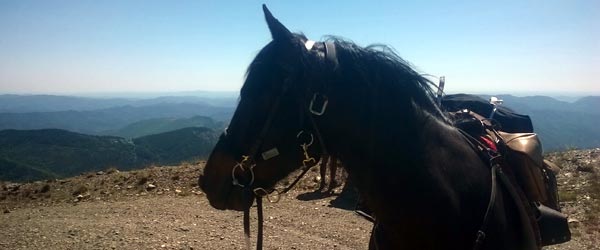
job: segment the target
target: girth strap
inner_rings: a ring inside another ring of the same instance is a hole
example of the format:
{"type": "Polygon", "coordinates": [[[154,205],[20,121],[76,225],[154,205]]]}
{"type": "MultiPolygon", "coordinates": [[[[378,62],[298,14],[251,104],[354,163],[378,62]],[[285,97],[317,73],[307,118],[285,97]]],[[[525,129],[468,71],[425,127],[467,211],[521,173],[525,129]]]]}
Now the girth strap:
{"type": "Polygon", "coordinates": [[[486,233],[489,223],[490,214],[495,204],[496,197],[497,193],[497,184],[496,171],[500,168],[499,164],[495,164],[491,169],[491,191],[490,198],[484,217],[483,221],[479,229],[476,234],[476,239],[473,246],[473,250],[477,250],[480,249],[486,237],[486,233]]]}

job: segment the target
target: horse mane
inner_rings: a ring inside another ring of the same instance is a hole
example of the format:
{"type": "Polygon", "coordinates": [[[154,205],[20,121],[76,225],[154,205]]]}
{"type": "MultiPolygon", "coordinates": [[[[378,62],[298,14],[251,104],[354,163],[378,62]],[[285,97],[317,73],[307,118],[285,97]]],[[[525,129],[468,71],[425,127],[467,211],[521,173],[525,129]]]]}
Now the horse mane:
{"type": "Polygon", "coordinates": [[[346,68],[344,73],[349,74],[353,72],[358,72],[363,80],[367,81],[371,88],[376,87],[383,88],[390,92],[391,95],[405,100],[409,100],[435,117],[447,123],[448,119],[440,109],[436,102],[436,91],[431,87],[434,86],[437,90],[437,85],[416,71],[410,63],[400,57],[392,47],[381,44],[375,44],[364,47],[359,46],[352,42],[338,37],[327,37],[326,41],[335,43],[339,61],[341,66],[346,68]]]}
{"type": "MultiPolygon", "coordinates": [[[[386,45],[376,44],[365,47],[359,46],[353,42],[339,37],[331,36],[325,36],[325,42],[335,43],[340,68],[344,72],[339,75],[347,78],[358,79],[365,84],[365,92],[369,93],[368,88],[374,88],[385,89],[386,94],[391,94],[393,99],[408,100],[409,104],[419,106],[421,111],[425,111],[445,123],[449,123],[447,118],[435,101],[436,97],[435,90],[431,87],[437,85],[417,72],[411,64],[400,57],[393,48],[386,45]]],[[[276,61],[274,50],[276,42],[272,41],[261,49],[250,64],[246,72],[244,85],[241,90],[241,97],[246,92],[255,92],[267,87],[265,82],[246,84],[253,73],[264,74],[271,74],[276,73],[275,67],[264,67],[264,64],[272,63],[276,61]]],[[[325,58],[305,49],[303,44],[308,40],[303,33],[294,33],[292,43],[294,50],[303,52],[298,53],[300,66],[316,75],[335,74],[332,70],[328,70],[327,63],[325,58]]],[[[344,78],[344,84],[349,84],[344,78]]]]}

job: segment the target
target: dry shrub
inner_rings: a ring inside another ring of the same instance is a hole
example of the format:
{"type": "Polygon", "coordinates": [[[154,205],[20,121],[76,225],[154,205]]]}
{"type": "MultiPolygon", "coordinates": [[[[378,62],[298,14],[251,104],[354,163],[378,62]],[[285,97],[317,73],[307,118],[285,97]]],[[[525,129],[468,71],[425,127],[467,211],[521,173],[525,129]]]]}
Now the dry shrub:
{"type": "Polygon", "coordinates": [[[111,167],[109,168],[105,171],[107,174],[119,173],[119,170],[115,167],[111,167]]]}
{"type": "Polygon", "coordinates": [[[45,193],[44,193],[40,195],[41,198],[48,199],[51,197],[51,193],[49,192],[45,193]]]}
{"type": "Polygon", "coordinates": [[[577,197],[577,195],[575,192],[559,190],[559,198],[561,202],[567,202],[576,201],[577,197]]]}
{"type": "Polygon", "coordinates": [[[51,190],[49,189],[51,188],[49,184],[46,184],[39,189],[39,193],[46,193],[51,190]]]}
{"type": "Polygon", "coordinates": [[[75,196],[86,193],[89,190],[87,186],[83,185],[80,184],[80,185],[76,187],[72,193],[73,196],[75,196]]]}
{"type": "Polygon", "coordinates": [[[32,196],[33,195],[31,190],[29,189],[21,189],[21,193],[22,197],[23,197],[27,198],[32,196]]]}
{"type": "Polygon", "coordinates": [[[129,172],[121,172],[117,174],[111,176],[112,179],[113,177],[114,182],[117,183],[127,182],[132,177],[129,172]]]}
{"type": "Polygon", "coordinates": [[[145,172],[141,172],[138,178],[137,185],[143,185],[149,181],[150,177],[150,175],[149,174],[145,172]]]}
{"type": "Polygon", "coordinates": [[[591,203],[588,211],[586,216],[590,222],[590,230],[596,233],[600,233],[600,201],[600,186],[600,176],[597,172],[593,172],[590,179],[591,185],[588,190],[592,199],[596,201],[591,203]]]}

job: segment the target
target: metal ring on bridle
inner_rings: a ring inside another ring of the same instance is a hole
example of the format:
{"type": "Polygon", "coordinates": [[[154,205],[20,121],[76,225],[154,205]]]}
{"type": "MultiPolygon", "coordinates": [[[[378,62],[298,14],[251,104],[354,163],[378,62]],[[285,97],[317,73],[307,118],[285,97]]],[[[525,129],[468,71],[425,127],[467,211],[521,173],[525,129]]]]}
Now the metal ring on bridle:
{"type": "MultiPolygon", "coordinates": [[[[309,143],[304,143],[303,145],[307,147],[311,146],[312,145],[314,141],[314,137],[312,133],[307,133],[307,134],[311,135],[310,136],[310,140],[309,143]]],[[[304,130],[302,130],[297,134],[297,138],[301,138],[299,137],[304,133],[306,133],[304,130]]]]}
{"type": "Polygon", "coordinates": [[[232,183],[234,186],[238,186],[244,188],[247,186],[251,186],[253,184],[254,180],[254,176],[253,169],[255,165],[249,166],[248,170],[249,170],[251,178],[249,183],[245,185],[241,184],[235,175],[235,171],[238,167],[239,168],[244,172],[244,168],[243,165],[244,161],[240,162],[242,163],[237,163],[232,169],[232,174],[231,172],[232,178],[232,183]]]}
{"type": "Polygon", "coordinates": [[[276,190],[276,189],[270,192],[269,192],[263,188],[258,187],[260,188],[255,188],[253,191],[256,196],[259,197],[264,197],[271,203],[276,203],[280,201],[281,195],[280,191],[276,190]],[[273,193],[277,194],[275,195],[276,199],[273,199],[273,193]]]}

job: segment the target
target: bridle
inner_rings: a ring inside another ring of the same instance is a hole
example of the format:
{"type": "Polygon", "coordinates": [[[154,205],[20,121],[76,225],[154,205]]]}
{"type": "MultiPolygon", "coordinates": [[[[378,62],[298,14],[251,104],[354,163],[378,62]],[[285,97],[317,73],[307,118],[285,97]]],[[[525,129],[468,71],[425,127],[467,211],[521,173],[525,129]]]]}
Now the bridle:
{"type": "MultiPolygon", "coordinates": [[[[278,202],[282,194],[286,193],[294,187],[302,178],[307,173],[309,169],[317,164],[316,159],[309,154],[309,149],[314,143],[315,137],[319,144],[322,156],[327,155],[327,151],[319,129],[314,119],[314,116],[320,116],[324,114],[327,108],[328,102],[327,96],[319,92],[314,93],[307,108],[305,104],[306,96],[300,95],[298,103],[301,105],[302,113],[301,126],[304,127],[304,118],[308,118],[312,132],[308,132],[304,129],[300,130],[295,137],[299,140],[299,147],[301,148],[304,159],[302,159],[302,172],[292,183],[285,188],[281,190],[272,189],[268,190],[262,187],[255,187],[255,178],[254,169],[257,165],[255,163],[261,146],[272,126],[274,118],[279,110],[283,97],[291,87],[293,80],[290,78],[285,78],[280,94],[276,96],[263,125],[256,139],[247,154],[241,156],[241,160],[232,169],[232,185],[243,189],[243,200],[255,198],[257,207],[258,230],[256,248],[262,250],[263,226],[263,219],[262,198],[265,197],[271,202],[278,202]],[[245,183],[240,182],[237,173],[247,176],[249,181],[245,183]],[[276,199],[271,198],[271,193],[276,193],[276,199]],[[310,138],[306,140],[302,139],[310,138]]],[[[323,42],[324,52],[318,51],[316,52],[324,56],[329,63],[333,65],[334,71],[338,66],[337,56],[335,50],[335,44],[331,42],[323,42]]],[[[244,210],[243,220],[246,249],[250,249],[250,206],[244,210]]],[[[273,148],[260,154],[265,161],[279,154],[277,148],[273,148]]],[[[310,52],[315,44],[314,41],[309,40],[305,42],[305,48],[310,52]]]]}
{"type": "MultiPolygon", "coordinates": [[[[304,128],[304,118],[308,118],[312,132],[302,129],[297,133],[296,138],[300,141],[305,134],[311,139],[298,142],[304,158],[301,163],[302,171],[290,185],[280,190],[272,189],[268,190],[262,187],[255,187],[255,179],[254,170],[259,150],[270,129],[281,104],[282,97],[290,89],[293,82],[291,78],[285,78],[280,94],[275,98],[264,123],[256,139],[246,155],[241,155],[241,160],[234,165],[231,172],[232,180],[232,185],[243,189],[243,200],[255,198],[257,206],[258,231],[256,249],[262,249],[263,241],[263,215],[262,198],[266,197],[270,202],[278,202],[281,196],[289,191],[302,179],[309,169],[317,164],[316,159],[309,154],[309,148],[313,145],[316,138],[320,146],[321,156],[328,155],[323,138],[313,116],[322,116],[327,108],[329,98],[321,92],[314,92],[307,108],[305,100],[307,96],[301,95],[299,103],[303,113],[301,123],[304,128]],[[240,173],[248,176],[249,182],[241,183],[236,174],[238,169],[240,173]],[[271,198],[271,193],[276,193],[276,199],[271,198]]],[[[476,234],[476,239],[472,249],[480,249],[485,239],[490,215],[495,203],[497,190],[496,177],[497,172],[503,177],[497,155],[488,159],[491,167],[492,184],[489,202],[481,225],[476,234]]],[[[316,51],[319,55],[324,57],[328,63],[332,65],[334,70],[339,67],[334,42],[321,42],[323,51],[316,51]]],[[[250,235],[250,206],[244,210],[243,220],[246,250],[251,250],[250,235]]],[[[274,148],[261,153],[262,159],[267,160],[280,154],[275,147],[274,148]]],[[[308,52],[312,51],[316,42],[309,40],[304,44],[308,52]]],[[[477,143],[477,139],[469,141],[477,143]]]]}

